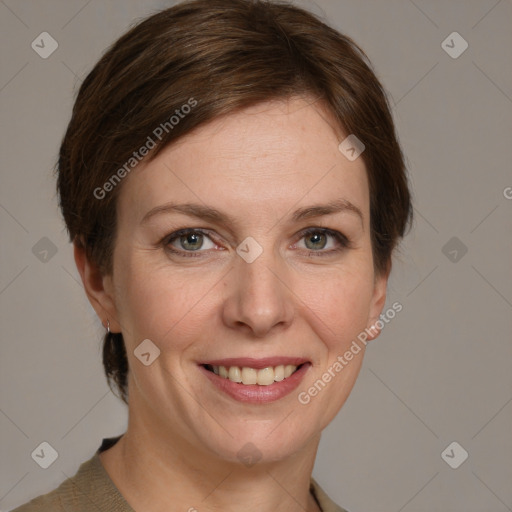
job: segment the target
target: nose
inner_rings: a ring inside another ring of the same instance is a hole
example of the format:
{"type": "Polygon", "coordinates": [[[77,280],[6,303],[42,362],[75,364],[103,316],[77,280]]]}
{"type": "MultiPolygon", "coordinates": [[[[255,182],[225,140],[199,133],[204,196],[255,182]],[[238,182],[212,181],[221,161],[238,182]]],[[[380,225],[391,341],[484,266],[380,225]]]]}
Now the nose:
{"type": "Polygon", "coordinates": [[[287,281],[285,269],[279,267],[272,257],[266,255],[265,251],[255,261],[249,263],[238,257],[235,261],[235,268],[228,275],[228,293],[223,306],[223,322],[231,328],[246,331],[246,333],[259,338],[265,337],[275,329],[286,329],[291,323],[294,315],[293,296],[290,285],[287,281]]]}

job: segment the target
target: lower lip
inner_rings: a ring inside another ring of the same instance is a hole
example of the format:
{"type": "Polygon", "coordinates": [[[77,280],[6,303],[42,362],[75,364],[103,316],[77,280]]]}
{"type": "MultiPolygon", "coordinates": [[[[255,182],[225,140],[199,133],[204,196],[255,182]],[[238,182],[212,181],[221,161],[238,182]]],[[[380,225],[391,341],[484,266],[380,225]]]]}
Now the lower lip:
{"type": "Polygon", "coordinates": [[[266,386],[258,385],[246,385],[234,382],[226,378],[221,377],[202,366],[199,366],[200,369],[211,382],[219,389],[234,399],[241,402],[262,404],[279,400],[290,393],[297,388],[311,365],[310,363],[305,363],[289,377],[281,381],[266,386]]]}

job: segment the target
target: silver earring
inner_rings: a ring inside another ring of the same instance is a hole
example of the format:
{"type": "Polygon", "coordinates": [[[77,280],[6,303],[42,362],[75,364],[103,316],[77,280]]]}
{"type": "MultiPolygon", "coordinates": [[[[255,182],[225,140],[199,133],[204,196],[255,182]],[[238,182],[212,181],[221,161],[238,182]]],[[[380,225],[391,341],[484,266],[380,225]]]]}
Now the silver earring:
{"type": "Polygon", "coordinates": [[[108,319],[107,320],[107,332],[109,335],[111,331],[110,330],[110,323],[108,319]]]}

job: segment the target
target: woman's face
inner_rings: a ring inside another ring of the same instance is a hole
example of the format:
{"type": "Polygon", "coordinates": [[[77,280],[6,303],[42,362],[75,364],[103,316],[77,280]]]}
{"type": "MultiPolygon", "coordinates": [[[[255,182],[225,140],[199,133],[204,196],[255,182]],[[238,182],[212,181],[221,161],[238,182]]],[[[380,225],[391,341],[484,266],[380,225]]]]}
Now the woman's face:
{"type": "Polygon", "coordinates": [[[118,204],[118,229],[114,254],[114,274],[103,281],[113,304],[109,311],[112,331],[123,331],[130,367],[130,417],[154,435],[235,462],[248,449],[269,460],[281,459],[306,446],[333,419],[351,391],[361,365],[364,349],[339,371],[332,371],[333,364],[348,351],[356,336],[376,320],[384,304],[386,278],[374,275],[370,237],[368,180],[362,157],[351,162],[337,149],[341,140],[324,110],[301,99],[259,105],[205,125],[163,151],[153,162],[137,166],[124,181],[118,204]],[[276,380],[273,385],[235,383],[210,371],[223,362],[228,366],[246,366],[240,377],[235,369],[230,371],[234,381],[243,376],[245,382],[276,380]],[[255,371],[265,366],[300,365],[296,375],[280,381],[282,369],[255,371]],[[307,392],[331,368],[331,379],[313,396],[307,392]]]}

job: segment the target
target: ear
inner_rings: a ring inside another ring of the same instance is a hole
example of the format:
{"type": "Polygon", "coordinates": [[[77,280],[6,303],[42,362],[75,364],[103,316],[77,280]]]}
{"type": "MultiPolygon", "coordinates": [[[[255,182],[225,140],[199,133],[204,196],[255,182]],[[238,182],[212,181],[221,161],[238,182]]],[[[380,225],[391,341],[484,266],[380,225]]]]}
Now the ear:
{"type": "Polygon", "coordinates": [[[107,327],[107,319],[111,332],[122,332],[117,319],[118,317],[114,299],[112,277],[108,275],[103,275],[98,266],[90,261],[86,255],[85,248],[80,244],[74,243],[74,259],[88,298],[105,328],[107,327]]]}
{"type": "Polygon", "coordinates": [[[367,328],[368,340],[373,340],[379,336],[381,330],[374,324],[378,321],[386,301],[386,295],[388,278],[391,270],[391,263],[385,272],[379,273],[375,275],[374,284],[374,288],[371,302],[367,328]]]}

